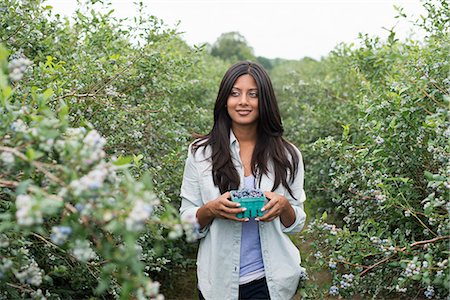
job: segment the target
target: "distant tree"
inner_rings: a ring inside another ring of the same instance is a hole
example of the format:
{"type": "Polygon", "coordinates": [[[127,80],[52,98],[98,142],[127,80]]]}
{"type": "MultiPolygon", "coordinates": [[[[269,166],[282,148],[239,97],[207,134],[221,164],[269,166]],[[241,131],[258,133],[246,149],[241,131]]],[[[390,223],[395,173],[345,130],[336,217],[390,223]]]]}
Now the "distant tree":
{"type": "Polygon", "coordinates": [[[238,60],[256,60],[254,53],[253,48],[249,46],[247,41],[244,36],[237,32],[228,32],[222,34],[216,41],[213,45],[211,49],[211,55],[217,57],[227,60],[237,61],[238,60]]]}
{"type": "Polygon", "coordinates": [[[255,59],[267,70],[271,70],[273,67],[272,59],[267,58],[265,57],[259,56],[255,59]]]}

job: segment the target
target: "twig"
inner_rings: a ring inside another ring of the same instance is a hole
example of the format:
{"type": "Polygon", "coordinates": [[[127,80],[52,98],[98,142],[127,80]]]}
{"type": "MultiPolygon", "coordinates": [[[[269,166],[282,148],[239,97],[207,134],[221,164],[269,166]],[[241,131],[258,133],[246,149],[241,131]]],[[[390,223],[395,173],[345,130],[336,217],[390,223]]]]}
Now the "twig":
{"type": "Polygon", "coordinates": [[[434,113],[431,112],[423,106],[418,103],[416,104],[425,111],[428,115],[432,115],[434,113]]]}
{"type": "MultiPolygon", "coordinates": [[[[399,68],[399,69],[407,79],[416,86],[417,86],[419,90],[436,104],[441,107],[443,107],[441,103],[435,99],[433,95],[431,95],[425,90],[418,85],[415,79],[410,76],[409,75],[400,65],[399,68]]],[[[438,89],[440,90],[439,87],[438,89]]]]}
{"type": "MultiPolygon", "coordinates": [[[[436,242],[442,240],[446,239],[450,239],[450,235],[446,235],[448,236],[441,236],[428,240],[421,241],[417,242],[415,242],[409,246],[411,248],[422,245],[436,242]]],[[[408,248],[406,247],[401,248],[403,249],[399,249],[403,252],[408,248]]]]}
{"type": "MultiPolygon", "coordinates": [[[[411,214],[418,220],[421,225],[425,228],[432,234],[436,237],[439,236],[429,228],[417,215],[414,211],[410,211],[411,214]]],[[[411,206],[405,196],[400,192],[399,194],[408,205],[410,208],[411,206]]],[[[397,188],[398,188],[398,186],[397,182],[394,182],[397,188]]]]}
{"type": "MultiPolygon", "coordinates": [[[[360,278],[366,274],[376,267],[384,263],[392,258],[397,255],[398,252],[405,252],[408,248],[408,247],[404,247],[400,249],[395,253],[390,256],[385,258],[370,266],[359,274],[360,278]]],[[[421,241],[410,244],[409,248],[417,247],[418,246],[436,242],[441,240],[450,239],[450,235],[446,235],[448,236],[442,236],[438,237],[428,240],[421,241]]]]}
{"type": "Polygon", "coordinates": [[[0,186],[3,187],[13,188],[18,186],[19,183],[14,181],[0,180],[0,186]]]}
{"type": "Polygon", "coordinates": [[[34,233],[31,233],[32,235],[41,240],[47,244],[59,250],[64,253],[65,253],[67,252],[63,249],[59,247],[53,243],[49,241],[40,235],[36,233],[32,232],[34,233]]]}
{"type": "MultiPolygon", "coordinates": [[[[44,190],[39,190],[32,186],[31,186],[27,188],[30,192],[39,193],[43,193],[48,198],[53,199],[57,201],[63,202],[64,204],[65,209],[66,209],[72,213],[76,213],[77,209],[71,204],[70,203],[66,203],[62,197],[55,195],[46,193],[44,190]]],[[[5,187],[16,188],[19,184],[19,182],[14,181],[10,181],[0,180],[0,186],[5,187]]]]}
{"type": "Polygon", "coordinates": [[[30,293],[35,291],[34,290],[21,286],[16,285],[11,283],[6,283],[7,285],[20,290],[24,292],[30,293]]]}
{"type": "MultiPolygon", "coordinates": [[[[127,64],[120,69],[116,74],[107,80],[103,81],[100,81],[100,83],[97,83],[94,87],[90,89],[94,94],[95,95],[108,84],[117,78],[125,73],[127,68],[129,68],[143,57],[143,51],[141,54],[133,59],[130,64],[127,64]]],[[[90,117],[86,119],[89,120],[97,113],[100,108],[99,106],[95,111],[91,113],[90,117]]]]}
{"type": "MultiPolygon", "coordinates": [[[[49,241],[40,235],[35,233],[32,233],[32,235],[41,240],[47,244],[57,249],[65,254],[69,254],[69,256],[73,261],[73,259],[78,260],[72,254],[67,252],[63,249],[59,247],[53,243],[49,241]]],[[[97,278],[94,273],[89,267],[89,265],[94,265],[90,263],[89,262],[87,268],[88,270],[94,278],[97,278]]]]}
{"type": "Polygon", "coordinates": [[[371,270],[379,265],[380,265],[387,261],[396,255],[395,252],[394,254],[388,257],[387,257],[380,261],[372,265],[360,273],[359,276],[361,277],[363,276],[371,270]]]}
{"type": "Polygon", "coordinates": [[[341,263],[349,265],[356,267],[360,267],[366,269],[370,267],[364,265],[356,264],[341,260],[338,260],[335,262],[340,263],[341,263]]]}
{"type": "Polygon", "coordinates": [[[97,96],[95,94],[91,94],[87,93],[83,94],[77,94],[74,92],[72,93],[63,95],[57,98],[57,100],[63,99],[66,98],[71,97],[84,98],[97,96]]]}
{"type": "Polygon", "coordinates": [[[58,178],[54,175],[46,170],[43,166],[44,166],[44,164],[36,161],[30,161],[24,154],[17,150],[18,149],[8,147],[0,146],[0,150],[5,152],[9,152],[13,154],[23,160],[27,162],[28,162],[45,175],[51,180],[61,185],[61,186],[65,186],[65,183],[58,178]]]}
{"type": "Polygon", "coordinates": [[[101,81],[95,85],[89,90],[92,91],[93,91],[94,95],[98,93],[101,89],[121,75],[123,75],[127,68],[128,69],[132,65],[142,58],[144,54],[144,52],[141,52],[140,55],[136,56],[133,60],[129,61],[132,63],[128,64],[125,64],[115,75],[108,79],[104,81],[101,81]]]}

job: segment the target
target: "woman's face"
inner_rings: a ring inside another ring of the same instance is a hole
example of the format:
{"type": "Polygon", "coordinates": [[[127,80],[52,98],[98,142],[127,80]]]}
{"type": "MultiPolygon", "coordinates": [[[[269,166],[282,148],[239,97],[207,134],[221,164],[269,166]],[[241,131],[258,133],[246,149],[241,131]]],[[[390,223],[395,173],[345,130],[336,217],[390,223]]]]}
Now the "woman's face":
{"type": "Polygon", "coordinates": [[[256,125],[259,117],[258,102],[258,94],[257,85],[254,79],[251,75],[246,74],[239,77],[234,84],[227,101],[227,110],[232,122],[232,126],[241,125],[239,126],[256,125]]]}

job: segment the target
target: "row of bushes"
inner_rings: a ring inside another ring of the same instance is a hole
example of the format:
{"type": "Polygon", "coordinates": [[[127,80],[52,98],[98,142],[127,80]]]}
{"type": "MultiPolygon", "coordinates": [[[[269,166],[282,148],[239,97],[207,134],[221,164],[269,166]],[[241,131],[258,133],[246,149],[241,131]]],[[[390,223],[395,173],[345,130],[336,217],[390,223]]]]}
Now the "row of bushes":
{"type": "MultiPolygon", "coordinates": [[[[5,48],[0,50],[0,188],[0,299],[159,298],[159,282],[168,287],[176,277],[177,270],[190,264],[187,254],[193,246],[179,241],[195,237],[195,223],[181,224],[177,218],[178,194],[187,147],[193,132],[205,133],[211,125],[212,107],[221,76],[229,63],[210,55],[201,47],[190,47],[180,39],[176,30],[166,27],[161,20],[146,14],[143,6],[138,4],[139,15],[131,23],[116,19],[103,1],[85,1],[69,21],[55,14],[39,0],[7,0],[0,6],[0,35],[5,48]]],[[[377,298],[444,298],[449,292],[448,242],[449,238],[449,93],[449,21],[447,1],[424,1],[429,15],[414,23],[428,34],[425,41],[398,41],[393,30],[387,41],[361,35],[361,46],[341,45],[322,60],[276,61],[270,70],[280,102],[287,138],[302,148],[306,168],[307,211],[311,219],[304,236],[314,250],[308,262],[311,271],[316,268],[329,270],[332,280],[323,287],[316,284],[313,271],[302,292],[304,298],[317,298],[333,295],[350,298],[354,295],[377,298]]]]}
{"type": "Polygon", "coordinates": [[[325,290],[319,291],[313,279],[304,292],[313,298],[329,295],[348,297],[359,295],[364,298],[430,298],[443,299],[448,296],[450,278],[449,257],[450,163],[450,117],[449,113],[450,97],[450,21],[448,1],[425,1],[424,6],[428,15],[414,22],[416,30],[424,30],[426,37],[422,43],[414,40],[399,41],[392,30],[386,41],[361,34],[360,46],[340,45],[328,56],[319,62],[306,59],[274,68],[279,93],[284,100],[283,108],[290,138],[302,147],[306,162],[306,189],[309,193],[309,214],[313,216],[304,237],[312,242],[311,269],[327,269],[332,279],[325,290]]]}
{"type": "Polygon", "coordinates": [[[180,224],[177,214],[177,203],[169,203],[177,198],[187,146],[193,132],[200,132],[210,123],[210,115],[204,108],[211,97],[210,86],[215,86],[221,62],[205,55],[201,48],[191,48],[180,39],[176,30],[166,27],[162,21],[145,13],[143,5],[136,5],[141,14],[132,23],[114,18],[108,6],[100,1],[85,1],[69,20],[53,14],[50,7],[38,0],[22,1],[8,0],[0,5],[0,33],[2,45],[0,59],[0,188],[0,299],[42,298],[53,299],[110,298],[161,298],[158,281],[170,278],[175,267],[188,264],[183,252],[190,247],[176,239],[182,238],[192,239],[195,234],[195,224],[180,224]]]}

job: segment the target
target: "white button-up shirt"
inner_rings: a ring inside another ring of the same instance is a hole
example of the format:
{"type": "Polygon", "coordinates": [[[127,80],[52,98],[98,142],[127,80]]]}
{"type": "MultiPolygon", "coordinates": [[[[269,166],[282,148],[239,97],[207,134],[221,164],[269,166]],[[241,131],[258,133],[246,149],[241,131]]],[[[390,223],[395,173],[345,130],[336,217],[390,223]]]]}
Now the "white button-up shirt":
{"type": "MultiPolygon", "coordinates": [[[[296,218],[293,224],[287,228],[282,224],[279,217],[271,222],[259,222],[260,239],[266,277],[271,300],[284,300],[291,299],[296,291],[302,269],[300,265],[301,260],[299,252],[287,234],[297,232],[303,228],[306,217],[303,206],[305,195],[303,187],[304,171],[301,153],[297,150],[300,161],[295,179],[290,187],[296,199],[280,184],[274,192],[287,197],[295,212],[296,218]]],[[[200,241],[197,259],[197,275],[199,288],[206,300],[229,300],[238,299],[239,286],[240,246],[241,241],[242,223],[227,219],[215,218],[212,223],[202,228],[199,237],[200,241]]],[[[197,210],[207,202],[218,198],[221,194],[218,187],[213,184],[212,167],[210,156],[211,150],[208,146],[204,154],[203,148],[199,148],[194,155],[190,145],[181,188],[181,196],[182,200],[180,211],[182,219],[192,220],[196,218],[197,210]]],[[[232,157],[237,171],[241,178],[241,188],[243,188],[244,180],[244,172],[239,153],[239,144],[231,129],[230,131],[230,146],[232,157]]],[[[262,176],[261,184],[259,188],[263,191],[271,191],[273,184],[273,172],[269,163],[269,174],[262,176]]]]}

